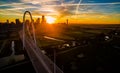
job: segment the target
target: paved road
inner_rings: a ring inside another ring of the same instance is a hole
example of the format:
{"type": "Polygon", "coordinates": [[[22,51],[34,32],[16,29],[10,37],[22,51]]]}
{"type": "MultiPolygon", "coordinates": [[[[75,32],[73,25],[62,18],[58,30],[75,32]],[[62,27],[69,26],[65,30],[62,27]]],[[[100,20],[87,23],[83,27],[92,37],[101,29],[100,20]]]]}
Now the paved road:
{"type": "MultiPolygon", "coordinates": [[[[58,65],[54,65],[56,64],[52,62],[47,56],[43,54],[39,47],[31,40],[33,39],[31,39],[27,36],[25,36],[25,44],[24,45],[26,46],[24,46],[28,54],[28,56],[29,56],[32,63],[37,73],[63,73],[63,71],[58,67],[56,66],[58,65]]],[[[23,39],[23,32],[21,31],[18,33],[20,34],[20,38],[23,39]]]]}

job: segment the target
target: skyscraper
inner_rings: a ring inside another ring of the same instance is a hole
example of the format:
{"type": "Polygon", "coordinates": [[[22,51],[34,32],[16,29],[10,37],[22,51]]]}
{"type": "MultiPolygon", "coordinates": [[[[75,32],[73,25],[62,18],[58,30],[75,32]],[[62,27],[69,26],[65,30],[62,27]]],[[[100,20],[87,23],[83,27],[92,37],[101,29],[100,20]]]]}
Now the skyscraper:
{"type": "Polygon", "coordinates": [[[36,24],[40,24],[40,19],[39,17],[36,21],[36,24]]]}
{"type": "Polygon", "coordinates": [[[67,18],[66,23],[68,26],[68,20],[67,18]]]}
{"type": "Polygon", "coordinates": [[[9,20],[8,19],[6,23],[9,24],[9,20]]]}
{"type": "Polygon", "coordinates": [[[46,20],[44,15],[42,15],[42,19],[41,24],[46,24],[46,20]]]}
{"type": "Polygon", "coordinates": [[[17,19],[15,20],[17,25],[21,23],[20,22],[19,19],[17,19]]]}

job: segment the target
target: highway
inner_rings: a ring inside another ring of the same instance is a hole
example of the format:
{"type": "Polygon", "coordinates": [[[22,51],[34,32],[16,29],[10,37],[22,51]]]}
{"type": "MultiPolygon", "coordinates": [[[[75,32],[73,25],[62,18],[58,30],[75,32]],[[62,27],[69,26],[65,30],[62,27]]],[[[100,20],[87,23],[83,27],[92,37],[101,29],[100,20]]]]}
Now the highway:
{"type": "MultiPolygon", "coordinates": [[[[35,69],[36,73],[63,73],[63,72],[59,67],[58,68],[56,64],[55,66],[55,63],[50,60],[47,56],[43,54],[39,47],[34,43],[32,39],[27,36],[25,36],[24,40],[25,44],[24,42],[25,47],[24,45],[26,52],[27,50],[28,56],[29,56],[32,63],[35,69]]],[[[23,39],[23,31],[20,31],[19,34],[20,34],[20,38],[23,39]]]]}

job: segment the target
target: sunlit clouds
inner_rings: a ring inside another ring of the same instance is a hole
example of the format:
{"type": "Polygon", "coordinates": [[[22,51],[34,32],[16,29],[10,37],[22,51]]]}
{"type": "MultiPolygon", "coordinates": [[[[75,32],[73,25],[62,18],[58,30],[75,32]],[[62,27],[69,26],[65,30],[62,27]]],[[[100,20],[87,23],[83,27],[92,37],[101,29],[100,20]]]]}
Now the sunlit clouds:
{"type": "Polygon", "coordinates": [[[120,14],[119,16],[120,10],[120,1],[118,0],[109,0],[111,1],[105,0],[16,0],[18,1],[1,0],[0,3],[0,22],[5,21],[9,18],[18,18],[22,19],[22,16],[25,11],[30,11],[33,15],[33,17],[40,17],[42,15],[49,16],[53,16],[59,20],[56,21],[61,22],[65,22],[66,18],[67,19],[71,20],[70,23],[85,23],[89,21],[90,22],[94,23],[95,20],[99,21],[99,23],[105,23],[109,21],[110,20],[109,24],[110,23],[115,23],[120,24],[119,20],[120,18],[120,14]],[[4,19],[1,18],[4,17],[4,19]]]}

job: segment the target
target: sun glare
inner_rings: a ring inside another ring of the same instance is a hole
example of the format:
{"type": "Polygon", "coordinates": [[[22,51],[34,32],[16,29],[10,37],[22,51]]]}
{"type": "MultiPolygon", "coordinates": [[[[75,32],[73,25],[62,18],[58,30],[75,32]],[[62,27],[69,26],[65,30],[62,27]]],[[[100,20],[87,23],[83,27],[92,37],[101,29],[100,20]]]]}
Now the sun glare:
{"type": "Polygon", "coordinates": [[[54,17],[48,16],[47,15],[46,20],[48,24],[52,24],[56,22],[55,21],[56,19],[54,17]]]}

